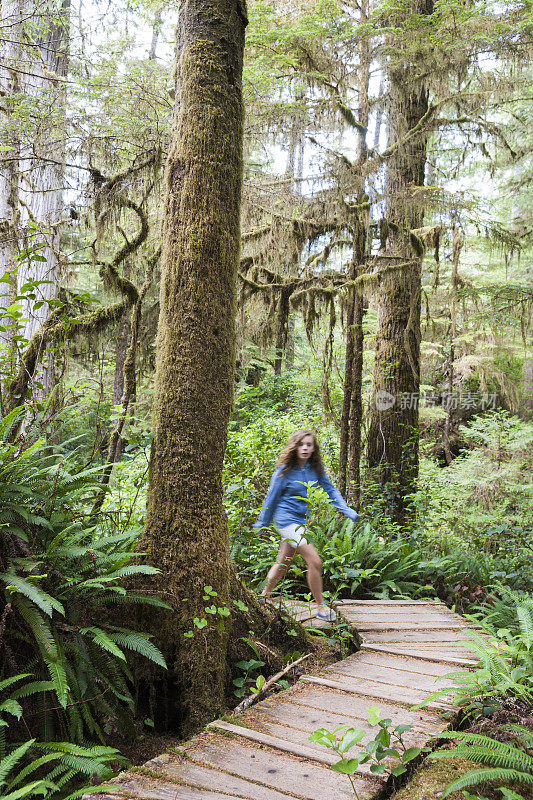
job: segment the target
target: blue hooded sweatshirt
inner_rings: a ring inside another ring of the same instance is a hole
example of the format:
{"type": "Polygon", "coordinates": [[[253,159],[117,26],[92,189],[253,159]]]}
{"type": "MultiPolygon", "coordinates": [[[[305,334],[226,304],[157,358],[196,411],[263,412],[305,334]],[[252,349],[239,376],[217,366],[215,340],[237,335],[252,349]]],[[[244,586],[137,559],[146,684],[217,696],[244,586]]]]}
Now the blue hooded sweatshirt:
{"type": "Polygon", "coordinates": [[[307,488],[306,483],[313,482],[317,484],[328,494],[333,506],[352,520],[356,520],[359,516],[356,511],[348,506],[340,493],[333,485],[325,474],[319,475],[316,469],[307,462],[305,467],[296,466],[281,476],[283,466],[277,467],[272,477],[267,494],[264,501],[259,518],[253,526],[257,530],[270,525],[273,519],[278,527],[282,528],[295,523],[305,525],[309,520],[309,506],[305,499],[307,495],[307,488]]]}

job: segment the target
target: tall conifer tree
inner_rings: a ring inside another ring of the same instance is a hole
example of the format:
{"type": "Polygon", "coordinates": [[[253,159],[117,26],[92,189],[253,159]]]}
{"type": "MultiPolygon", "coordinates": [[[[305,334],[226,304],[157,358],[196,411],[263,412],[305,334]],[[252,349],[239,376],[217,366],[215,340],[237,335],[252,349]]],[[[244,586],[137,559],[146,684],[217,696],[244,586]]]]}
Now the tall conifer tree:
{"type": "Polygon", "coordinates": [[[243,0],[183,0],[179,7],[176,58],[176,105],[172,139],[167,163],[159,324],[158,331],[153,440],[145,533],[140,546],[163,572],[157,587],[172,604],[175,612],[157,616],[158,642],[166,654],[177,689],[176,710],[182,717],[181,729],[186,732],[217,713],[222,708],[229,631],[221,616],[218,623],[199,630],[192,620],[206,617],[206,585],[216,594],[215,606],[222,608],[229,605],[230,565],[227,521],[222,504],[222,466],[233,396],[237,269],[239,256],[243,113],[241,81],[246,13],[243,0]]]}

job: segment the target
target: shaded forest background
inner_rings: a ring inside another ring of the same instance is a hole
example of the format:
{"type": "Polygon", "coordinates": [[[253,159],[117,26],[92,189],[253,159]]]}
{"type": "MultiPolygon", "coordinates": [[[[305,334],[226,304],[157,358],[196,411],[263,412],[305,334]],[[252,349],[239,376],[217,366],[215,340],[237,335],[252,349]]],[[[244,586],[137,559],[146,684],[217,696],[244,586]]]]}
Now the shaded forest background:
{"type": "MultiPolygon", "coordinates": [[[[228,560],[223,545],[200,567],[186,545],[170,556],[155,533],[155,489],[146,526],[148,474],[159,454],[154,435],[165,398],[155,401],[158,322],[160,318],[162,259],[167,257],[169,153],[179,160],[172,120],[180,114],[179,62],[174,60],[174,28],[181,12],[171,4],[147,2],[111,6],[10,0],[2,3],[0,79],[0,515],[3,600],[0,624],[6,741],[0,738],[7,787],[16,792],[20,763],[35,780],[31,793],[61,794],[82,773],[109,774],[119,755],[110,745],[147,734],[147,729],[172,730],[176,707],[182,735],[217,710],[245,680],[236,665],[249,654],[248,631],[268,630],[272,672],[289,650],[310,645],[303,634],[278,620],[275,632],[253,598],[278,547],[275,533],[251,533],[278,453],[294,428],[310,427],[318,432],[328,471],[362,515],[357,527],[338,519],[318,496],[313,534],[323,558],[325,583],[331,597],[436,597],[507,632],[515,646],[522,617],[532,612],[531,472],[533,365],[531,354],[531,266],[532,240],[530,8],[526,2],[491,4],[450,0],[249,2],[242,90],[245,111],[240,256],[237,280],[235,365],[212,362],[217,376],[235,391],[226,441],[210,434],[211,381],[193,409],[194,438],[184,461],[193,483],[216,450],[221,450],[224,511],[219,510],[217,477],[197,503],[219,520],[221,543],[229,533],[228,560]],[[160,689],[165,665],[175,675],[208,645],[219,675],[210,706],[198,688],[160,689]],[[168,582],[177,560],[193,576],[182,597],[168,582]],[[154,621],[172,607],[180,634],[172,642],[154,621]],[[37,757],[40,747],[57,766],[46,778],[37,757]]],[[[239,166],[228,165],[233,183],[226,210],[216,219],[222,242],[238,211],[239,166]]],[[[213,150],[231,157],[233,141],[221,119],[217,135],[205,144],[206,166],[213,150]]],[[[305,597],[303,572],[297,563],[283,590],[305,597]]],[[[199,217],[213,214],[215,192],[204,191],[197,204],[199,217]]],[[[173,387],[169,371],[167,403],[187,401],[187,386],[173,387]]],[[[213,271],[211,290],[222,307],[233,304],[213,271]]],[[[184,323],[175,352],[193,352],[184,323]]],[[[521,702],[530,703],[532,688],[515,691],[521,702]]]]}

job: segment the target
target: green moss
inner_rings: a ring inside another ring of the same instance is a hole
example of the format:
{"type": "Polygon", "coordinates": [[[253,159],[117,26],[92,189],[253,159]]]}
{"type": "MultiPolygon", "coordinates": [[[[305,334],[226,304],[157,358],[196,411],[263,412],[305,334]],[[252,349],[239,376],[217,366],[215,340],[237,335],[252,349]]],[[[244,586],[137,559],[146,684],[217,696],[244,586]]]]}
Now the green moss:
{"type": "MultiPolygon", "coordinates": [[[[456,759],[449,761],[431,762],[428,758],[421,766],[408,784],[392,796],[392,800],[437,800],[441,797],[446,786],[461,775],[476,766],[471,761],[456,759]]],[[[464,800],[462,792],[455,792],[449,796],[449,800],[464,800]]]]}

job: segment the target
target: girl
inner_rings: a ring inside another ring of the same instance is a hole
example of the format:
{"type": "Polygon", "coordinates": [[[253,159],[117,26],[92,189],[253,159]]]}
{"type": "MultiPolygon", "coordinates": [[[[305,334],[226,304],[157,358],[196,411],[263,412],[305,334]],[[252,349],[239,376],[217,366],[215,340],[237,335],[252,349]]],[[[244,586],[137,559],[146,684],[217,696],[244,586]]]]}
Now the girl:
{"type": "Polygon", "coordinates": [[[287,571],[293,556],[297,553],[302,555],[307,565],[307,582],[317,605],[317,618],[332,621],[336,619],[335,611],[324,604],[321,568],[322,562],[315,547],[307,541],[304,534],[309,518],[306,483],[315,482],[327,492],[334,507],[354,521],[359,517],[356,511],[347,506],[339,491],[332,485],[325,472],[317,440],[313,432],[309,430],[299,430],[291,436],[277,463],[259,518],[253,527],[258,530],[268,526],[273,518],[280,531],[281,541],[277,558],[267,575],[267,581],[259,600],[263,603],[287,571]]]}

